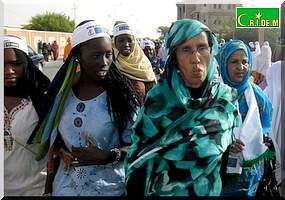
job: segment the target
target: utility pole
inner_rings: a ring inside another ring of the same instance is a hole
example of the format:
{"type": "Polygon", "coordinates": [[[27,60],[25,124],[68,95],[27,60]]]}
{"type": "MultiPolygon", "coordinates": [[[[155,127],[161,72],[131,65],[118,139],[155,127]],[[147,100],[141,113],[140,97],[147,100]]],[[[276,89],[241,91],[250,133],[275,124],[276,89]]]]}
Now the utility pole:
{"type": "Polygon", "coordinates": [[[264,37],[265,39],[264,34],[264,28],[259,28],[258,36],[258,40],[261,47],[263,43],[264,41],[264,37]]]}
{"type": "Polygon", "coordinates": [[[73,3],[73,8],[72,6],[74,17],[75,27],[77,24],[76,15],[76,11],[78,7],[77,8],[76,1],[74,0],[73,3]]]}

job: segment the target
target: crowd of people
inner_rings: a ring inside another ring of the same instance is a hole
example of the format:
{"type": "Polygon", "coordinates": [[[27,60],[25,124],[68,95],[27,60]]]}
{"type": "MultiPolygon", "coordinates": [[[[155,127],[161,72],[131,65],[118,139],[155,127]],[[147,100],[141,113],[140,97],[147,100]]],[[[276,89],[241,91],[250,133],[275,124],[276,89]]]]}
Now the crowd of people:
{"type": "MultiPolygon", "coordinates": [[[[135,31],[127,22],[119,21],[114,24],[112,37],[107,31],[105,27],[93,20],[86,20],[77,25],[64,51],[64,63],[52,81],[34,66],[27,54],[27,44],[18,37],[6,35],[4,39],[4,92],[5,118],[4,141],[5,146],[4,161],[4,196],[199,196],[216,196],[253,197],[266,193],[263,180],[268,178],[269,167],[273,162],[273,176],[269,179],[275,181],[274,187],[268,189],[277,191],[281,185],[281,82],[281,61],[272,63],[270,45],[266,40],[260,49],[258,41],[247,44],[241,40],[220,41],[212,31],[200,21],[189,19],[182,19],[174,22],[165,36],[163,42],[137,38],[135,31]]],[[[51,48],[55,61],[58,56],[58,46],[55,40],[51,48]]],[[[41,52],[47,57],[49,53],[42,47],[41,52]]]]}
{"type": "Polygon", "coordinates": [[[44,42],[43,43],[40,39],[37,44],[37,51],[38,53],[43,55],[44,57],[44,59],[47,63],[50,60],[54,60],[54,61],[58,59],[59,53],[59,46],[55,40],[54,40],[52,44],[44,42]]]}

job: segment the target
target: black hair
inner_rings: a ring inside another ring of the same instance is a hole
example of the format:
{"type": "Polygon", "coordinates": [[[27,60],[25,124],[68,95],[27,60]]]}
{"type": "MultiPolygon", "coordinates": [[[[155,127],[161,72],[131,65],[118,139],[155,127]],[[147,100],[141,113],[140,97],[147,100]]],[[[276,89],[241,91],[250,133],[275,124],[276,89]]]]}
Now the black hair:
{"type": "Polygon", "coordinates": [[[210,46],[212,49],[213,44],[212,37],[211,35],[214,34],[214,33],[208,30],[205,31],[205,32],[207,36],[209,48],[210,46]]]}
{"type": "Polygon", "coordinates": [[[27,98],[29,95],[38,114],[39,114],[42,105],[42,101],[45,93],[50,83],[50,82],[49,78],[44,75],[34,64],[30,57],[28,57],[28,55],[22,51],[18,49],[13,48],[14,51],[18,62],[21,63],[21,67],[23,68],[23,74],[21,78],[19,80],[16,86],[12,87],[5,87],[4,85],[4,95],[7,96],[13,96],[23,98],[27,98]]]}
{"type": "Polygon", "coordinates": [[[32,64],[30,62],[30,61],[29,57],[22,51],[18,49],[13,49],[16,56],[16,61],[22,64],[20,65],[23,69],[24,70],[23,75],[20,79],[19,81],[29,80],[27,79],[31,78],[29,76],[28,65],[32,64]]]}
{"type": "MultiPolygon", "coordinates": [[[[107,101],[108,109],[110,114],[112,113],[114,117],[114,120],[118,129],[120,136],[122,135],[123,131],[127,125],[127,123],[132,117],[133,112],[137,110],[141,106],[138,99],[139,99],[129,80],[126,79],[118,70],[113,61],[103,83],[103,85],[107,92],[107,101]]],[[[59,70],[55,76],[49,88],[44,100],[44,107],[39,117],[40,122],[35,129],[32,134],[27,143],[31,143],[33,139],[40,127],[40,123],[44,121],[50,110],[55,101],[56,96],[63,82],[67,72],[68,66],[74,56],[78,58],[80,47],[85,43],[81,43],[71,50],[71,52],[63,65],[59,70]]],[[[73,85],[78,84],[79,77],[76,77],[73,81],[73,85]]],[[[73,66],[75,68],[80,60],[75,59],[73,66]]],[[[123,144],[122,137],[119,136],[121,144],[123,144]]]]}
{"type": "MultiPolygon", "coordinates": [[[[131,83],[125,76],[123,76],[116,66],[115,61],[113,60],[110,67],[105,79],[102,83],[107,92],[107,104],[110,115],[114,117],[114,121],[118,129],[119,134],[122,134],[127,125],[128,121],[132,119],[132,114],[137,111],[137,109],[141,106],[138,95],[131,83]]],[[[86,42],[79,44],[75,50],[75,55],[79,58],[81,48],[86,42]]],[[[112,55],[115,60],[114,50],[112,55]]]]}
{"type": "Polygon", "coordinates": [[[108,97],[107,101],[109,109],[109,111],[113,111],[113,115],[118,128],[119,133],[122,134],[123,130],[126,128],[128,121],[132,119],[132,114],[136,112],[141,105],[139,101],[139,98],[130,81],[124,76],[120,72],[113,61],[112,63],[106,77],[105,86],[107,93],[108,97]]]}

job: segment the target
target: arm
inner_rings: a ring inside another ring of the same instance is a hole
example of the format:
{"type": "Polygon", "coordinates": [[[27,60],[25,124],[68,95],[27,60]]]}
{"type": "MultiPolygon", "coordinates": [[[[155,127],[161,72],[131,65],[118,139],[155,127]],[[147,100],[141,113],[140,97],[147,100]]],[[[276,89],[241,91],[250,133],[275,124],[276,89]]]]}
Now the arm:
{"type": "MultiPolygon", "coordinates": [[[[85,147],[72,147],[72,151],[67,154],[69,159],[69,165],[77,166],[92,165],[104,165],[115,162],[119,161],[123,161],[127,153],[128,146],[131,142],[130,135],[131,137],[131,127],[136,117],[136,114],[134,114],[133,119],[129,121],[127,127],[122,134],[122,139],[121,143],[122,147],[118,149],[111,149],[110,151],[106,150],[99,149],[92,140],[92,138],[88,137],[87,140],[87,146],[85,147]],[[71,158],[71,163],[70,161],[71,158]]],[[[67,150],[62,150],[65,151],[69,151],[67,150]]]]}
{"type": "Polygon", "coordinates": [[[79,147],[81,148],[72,147],[72,152],[62,148],[60,149],[59,154],[61,158],[64,163],[64,170],[68,171],[69,170],[73,167],[81,166],[94,165],[104,165],[117,161],[117,153],[114,151],[110,151],[102,150],[98,148],[95,146],[91,146],[87,147],[79,147]]]}
{"type": "Polygon", "coordinates": [[[77,166],[92,165],[105,165],[109,163],[115,162],[117,157],[117,153],[114,151],[108,151],[99,149],[99,148],[92,144],[87,147],[79,147],[81,148],[72,147],[72,151],[71,153],[74,158],[74,160],[73,165],[77,166]]]}
{"type": "Polygon", "coordinates": [[[119,149],[115,148],[110,150],[111,151],[99,149],[92,141],[89,137],[88,142],[86,147],[82,147],[76,148],[78,147],[72,147],[72,151],[71,154],[73,158],[73,160],[72,165],[76,166],[93,165],[104,165],[115,162],[123,160],[126,154],[128,146],[125,146],[119,149]]]}

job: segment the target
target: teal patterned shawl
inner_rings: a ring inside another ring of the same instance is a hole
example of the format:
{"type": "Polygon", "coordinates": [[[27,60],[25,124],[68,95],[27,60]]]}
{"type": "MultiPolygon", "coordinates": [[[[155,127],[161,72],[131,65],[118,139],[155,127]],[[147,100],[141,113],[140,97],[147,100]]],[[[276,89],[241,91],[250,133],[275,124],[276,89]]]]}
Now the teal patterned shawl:
{"type": "Polygon", "coordinates": [[[150,196],[164,195],[171,196],[203,196],[207,195],[212,196],[216,196],[220,194],[222,185],[220,175],[221,158],[223,153],[234,140],[233,132],[233,128],[239,124],[238,112],[236,106],[237,95],[235,90],[222,83],[214,82],[213,79],[217,64],[215,57],[218,50],[217,41],[214,35],[211,34],[213,44],[210,63],[205,90],[201,98],[193,99],[190,94],[188,89],[177,70],[177,66],[172,61],[172,55],[175,54],[175,50],[178,45],[208,29],[205,25],[195,20],[184,19],[175,22],[166,36],[166,43],[168,48],[169,56],[166,65],[166,70],[164,78],[149,92],[142,108],[134,125],[134,131],[132,135],[132,144],[129,148],[125,164],[127,189],[134,182],[143,181],[140,184],[144,186],[144,190],[143,195],[150,196]],[[138,170],[143,177],[143,180],[135,178],[138,170]]]}

